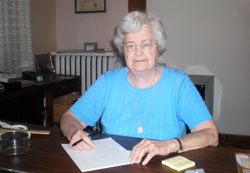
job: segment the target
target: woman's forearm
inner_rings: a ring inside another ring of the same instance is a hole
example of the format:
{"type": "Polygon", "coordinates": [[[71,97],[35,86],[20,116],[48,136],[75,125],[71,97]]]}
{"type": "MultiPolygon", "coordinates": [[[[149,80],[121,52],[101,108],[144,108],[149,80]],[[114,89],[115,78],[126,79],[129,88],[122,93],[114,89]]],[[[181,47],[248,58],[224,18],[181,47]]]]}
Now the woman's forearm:
{"type": "Polygon", "coordinates": [[[83,130],[86,126],[85,124],[80,122],[73,114],[71,111],[66,111],[68,112],[64,113],[60,121],[60,127],[64,135],[65,136],[70,140],[73,134],[78,130],[83,130]]]}
{"type": "Polygon", "coordinates": [[[217,128],[214,121],[213,120],[209,120],[197,126],[192,129],[190,134],[187,134],[187,135],[180,138],[179,138],[183,146],[183,151],[187,151],[196,149],[203,148],[209,146],[214,146],[218,145],[218,133],[217,128]]]}
{"type": "Polygon", "coordinates": [[[183,137],[179,138],[181,142],[183,147],[183,151],[187,151],[196,149],[203,148],[209,146],[214,146],[218,145],[218,134],[216,129],[203,129],[203,130],[191,133],[183,137]]]}

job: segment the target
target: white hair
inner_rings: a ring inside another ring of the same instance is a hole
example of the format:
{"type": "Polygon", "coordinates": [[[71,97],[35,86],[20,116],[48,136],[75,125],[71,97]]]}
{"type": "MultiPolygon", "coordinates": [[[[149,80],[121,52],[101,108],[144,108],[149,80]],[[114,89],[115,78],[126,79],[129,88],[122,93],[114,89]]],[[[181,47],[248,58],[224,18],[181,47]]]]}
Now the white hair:
{"type": "Polygon", "coordinates": [[[160,19],[155,15],[151,13],[146,13],[137,11],[133,11],[133,12],[128,13],[121,21],[119,25],[117,26],[115,34],[113,40],[113,42],[119,53],[121,57],[124,57],[123,42],[124,36],[128,33],[132,33],[137,32],[141,30],[143,24],[149,24],[152,28],[153,33],[157,43],[158,50],[158,54],[159,56],[163,54],[166,51],[168,43],[167,41],[167,37],[164,26],[160,19]]]}

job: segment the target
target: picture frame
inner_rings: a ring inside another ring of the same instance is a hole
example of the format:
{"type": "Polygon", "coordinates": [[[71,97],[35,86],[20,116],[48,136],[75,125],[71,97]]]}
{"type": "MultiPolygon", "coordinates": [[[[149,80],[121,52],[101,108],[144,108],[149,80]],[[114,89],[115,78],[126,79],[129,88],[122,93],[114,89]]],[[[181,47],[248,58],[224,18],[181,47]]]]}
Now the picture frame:
{"type": "Polygon", "coordinates": [[[84,50],[87,51],[91,51],[95,49],[97,49],[97,42],[84,42],[84,50]]]}
{"type": "Polygon", "coordinates": [[[75,13],[93,13],[106,12],[106,0],[75,0],[75,13]]]}

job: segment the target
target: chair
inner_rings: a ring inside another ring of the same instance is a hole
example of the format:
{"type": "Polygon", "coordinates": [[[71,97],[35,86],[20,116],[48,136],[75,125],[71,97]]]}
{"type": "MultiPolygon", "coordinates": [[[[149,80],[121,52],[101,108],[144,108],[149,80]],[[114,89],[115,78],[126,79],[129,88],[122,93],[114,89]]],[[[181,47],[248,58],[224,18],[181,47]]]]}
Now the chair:
{"type": "Polygon", "coordinates": [[[54,73],[56,72],[55,69],[53,57],[49,54],[37,54],[39,55],[35,55],[36,70],[41,73],[43,74],[54,73]]]}
{"type": "Polygon", "coordinates": [[[83,130],[87,132],[91,132],[98,131],[96,132],[102,133],[102,126],[100,120],[100,118],[94,126],[88,126],[83,130]]]}

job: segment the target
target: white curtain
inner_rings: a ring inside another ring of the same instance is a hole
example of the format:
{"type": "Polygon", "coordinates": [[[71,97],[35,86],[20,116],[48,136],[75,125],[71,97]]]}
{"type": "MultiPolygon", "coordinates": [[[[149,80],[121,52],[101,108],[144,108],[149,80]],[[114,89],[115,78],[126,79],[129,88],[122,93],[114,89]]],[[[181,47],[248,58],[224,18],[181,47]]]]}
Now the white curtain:
{"type": "Polygon", "coordinates": [[[33,57],[32,48],[30,16],[30,0],[0,0],[0,70],[5,72],[14,73],[21,77],[21,71],[33,70],[33,57]]]}

